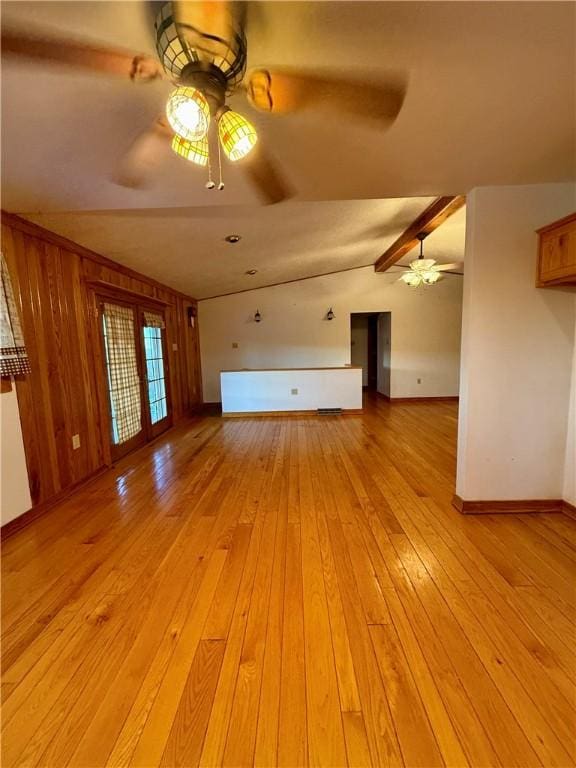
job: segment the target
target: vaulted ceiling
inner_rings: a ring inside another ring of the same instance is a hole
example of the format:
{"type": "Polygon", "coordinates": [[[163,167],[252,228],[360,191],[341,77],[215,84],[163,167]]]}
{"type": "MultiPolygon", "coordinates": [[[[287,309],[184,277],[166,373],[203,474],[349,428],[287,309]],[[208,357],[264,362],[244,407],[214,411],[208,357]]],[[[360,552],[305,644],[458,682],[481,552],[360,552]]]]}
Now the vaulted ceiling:
{"type": "MultiPolygon", "coordinates": [[[[238,168],[226,165],[224,192],[205,190],[205,173],[166,150],[164,162],[145,191],[118,187],[112,179],[131,140],[161,112],[170,85],[157,82],[139,85],[102,76],[17,61],[2,62],[2,204],[107,255],[200,296],[247,288],[245,269],[258,268],[252,286],[371,263],[436,195],[465,193],[477,185],[534,183],[574,178],[575,46],[576,4],[545,2],[262,2],[248,5],[248,65],[299,65],[323,71],[406,79],[407,95],[398,119],[387,132],[327,113],[304,112],[280,118],[254,113],[240,96],[234,97],[238,108],[253,119],[263,140],[297,193],[293,200],[264,208],[238,168]],[[234,248],[222,242],[224,235],[237,231],[245,238],[234,248]]],[[[141,52],[154,53],[149,7],[144,2],[18,2],[2,2],[3,22],[26,24],[83,39],[113,43],[141,52]]],[[[456,246],[456,223],[450,235],[446,224],[434,235],[439,254],[451,252],[446,261],[463,254],[463,226],[456,246]]]]}

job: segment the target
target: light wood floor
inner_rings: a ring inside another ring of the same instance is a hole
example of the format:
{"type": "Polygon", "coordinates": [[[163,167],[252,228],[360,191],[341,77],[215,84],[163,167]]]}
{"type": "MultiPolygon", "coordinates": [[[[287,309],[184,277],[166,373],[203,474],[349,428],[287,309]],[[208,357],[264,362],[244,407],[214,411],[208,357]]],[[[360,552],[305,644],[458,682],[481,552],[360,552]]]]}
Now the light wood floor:
{"type": "Polygon", "coordinates": [[[284,765],[533,766],[574,764],[575,594],[576,523],[561,514],[463,517],[450,506],[454,488],[456,405],[371,403],[362,416],[227,420],[206,417],[179,429],[127,460],[5,543],[3,558],[3,766],[147,766],[284,765]]]}

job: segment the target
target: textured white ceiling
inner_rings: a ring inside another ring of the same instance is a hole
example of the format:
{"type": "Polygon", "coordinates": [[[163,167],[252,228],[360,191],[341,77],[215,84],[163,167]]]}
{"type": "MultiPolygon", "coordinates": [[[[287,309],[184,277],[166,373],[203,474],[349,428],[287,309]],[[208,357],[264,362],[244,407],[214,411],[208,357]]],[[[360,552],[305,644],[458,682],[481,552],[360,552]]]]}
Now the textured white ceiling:
{"type": "MultiPolygon", "coordinates": [[[[110,180],[132,138],[161,112],[169,86],[161,83],[138,85],[105,77],[11,61],[2,65],[2,204],[103,253],[200,297],[266,284],[373,262],[435,195],[465,193],[477,185],[546,182],[574,177],[575,137],[574,133],[576,4],[549,2],[262,2],[249,5],[249,65],[297,65],[382,79],[400,75],[408,80],[405,106],[390,131],[383,132],[355,121],[312,112],[277,118],[255,114],[239,96],[235,106],[255,120],[261,137],[298,193],[293,201],[263,208],[238,167],[226,166],[224,193],[204,190],[205,173],[166,150],[164,162],[147,190],[133,191],[116,186],[110,180]],[[245,239],[235,248],[222,243],[222,237],[237,230],[245,239]],[[251,279],[242,274],[252,266],[260,271],[251,279]]],[[[89,40],[111,42],[142,52],[153,52],[150,22],[144,2],[19,2],[2,2],[3,20],[32,23],[89,40]]],[[[463,212],[427,240],[425,253],[449,261],[463,256],[463,212]]]]}
{"type": "MultiPolygon", "coordinates": [[[[123,264],[139,270],[167,284],[201,298],[372,264],[430,202],[432,198],[313,202],[291,202],[278,206],[258,207],[165,209],[84,213],[55,213],[28,215],[29,219],[123,264]],[[241,234],[242,240],[234,246],[224,242],[227,234],[241,234]],[[259,270],[253,277],[244,274],[250,269],[259,270]]],[[[426,255],[444,262],[463,259],[464,216],[459,212],[445,224],[444,237],[439,229],[426,241],[426,255]]],[[[404,261],[409,262],[416,254],[415,250],[404,261]]]]}

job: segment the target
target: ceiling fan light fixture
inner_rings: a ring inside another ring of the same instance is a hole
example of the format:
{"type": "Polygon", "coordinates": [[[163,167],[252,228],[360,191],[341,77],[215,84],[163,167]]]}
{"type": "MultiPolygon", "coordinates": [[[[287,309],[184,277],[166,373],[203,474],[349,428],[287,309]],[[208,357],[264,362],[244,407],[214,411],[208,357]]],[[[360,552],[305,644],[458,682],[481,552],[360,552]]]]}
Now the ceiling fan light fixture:
{"type": "Polygon", "coordinates": [[[221,144],[226,156],[233,162],[237,161],[245,157],[250,153],[257,141],[257,135],[256,130],[252,124],[244,117],[240,114],[227,109],[220,117],[218,125],[218,131],[221,144]]]}
{"type": "Polygon", "coordinates": [[[200,166],[206,166],[208,162],[209,152],[209,145],[206,137],[194,142],[188,141],[175,133],[171,145],[173,151],[180,156],[200,166]]]}
{"type": "Polygon", "coordinates": [[[420,258],[415,260],[410,263],[410,269],[422,273],[430,271],[436,262],[434,259],[428,259],[420,258]]]}
{"type": "Polygon", "coordinates": [[[434,285],[441,277],[441,273],[434,259],[425,259],[423,256],[423,242],[428,233],[422,232],[416,236],[420,242],[420,251],[418,259],[411,262],[409,266],[409,270],[405,272],[400,276],[400,280],[410,287],[417,287],[421,285],[434,285]]]}
{"type": "Polygon", "coordinates": [[[178,86],[169,96],[166,107],[166,116],[171,127],[180,137],[191,142],[195,142],[204,138],[207,134],[210,118],[210,108],[205,96],[198,89],[188,86],[178,86]]]}
{"type": "Polygon", "coordinates": [[[419,273],[410,271],[411,272],[406,272],[400,276],[400,280],[402,281],[410,287],[416,287],[420,286],[423,282],[423,277],[419,273]]]}
{"type": "Polygon", "coordinates": [[[442,277],[439,271],[434,270],[430,270],[422,273],[422,281],[427,285],[431,285],[436,283],[442,277]]]}

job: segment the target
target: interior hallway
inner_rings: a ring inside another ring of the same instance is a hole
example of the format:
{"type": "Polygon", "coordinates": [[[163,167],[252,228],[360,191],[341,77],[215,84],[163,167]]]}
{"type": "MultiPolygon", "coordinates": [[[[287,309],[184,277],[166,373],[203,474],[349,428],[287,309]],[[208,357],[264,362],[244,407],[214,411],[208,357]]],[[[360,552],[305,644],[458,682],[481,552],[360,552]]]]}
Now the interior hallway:
{"type": "Polygon", "coordinates": [[[462,517],[453,507],[457,406],[452,403],[391,404],[370,397],[363,416],[241,419],[199,418],[177,429],[127,459],[3,543],[3,766],[304,765],[512,766],[567,765],[574,763],[574,647],[576,522],[561,514],[462,517]]]}

